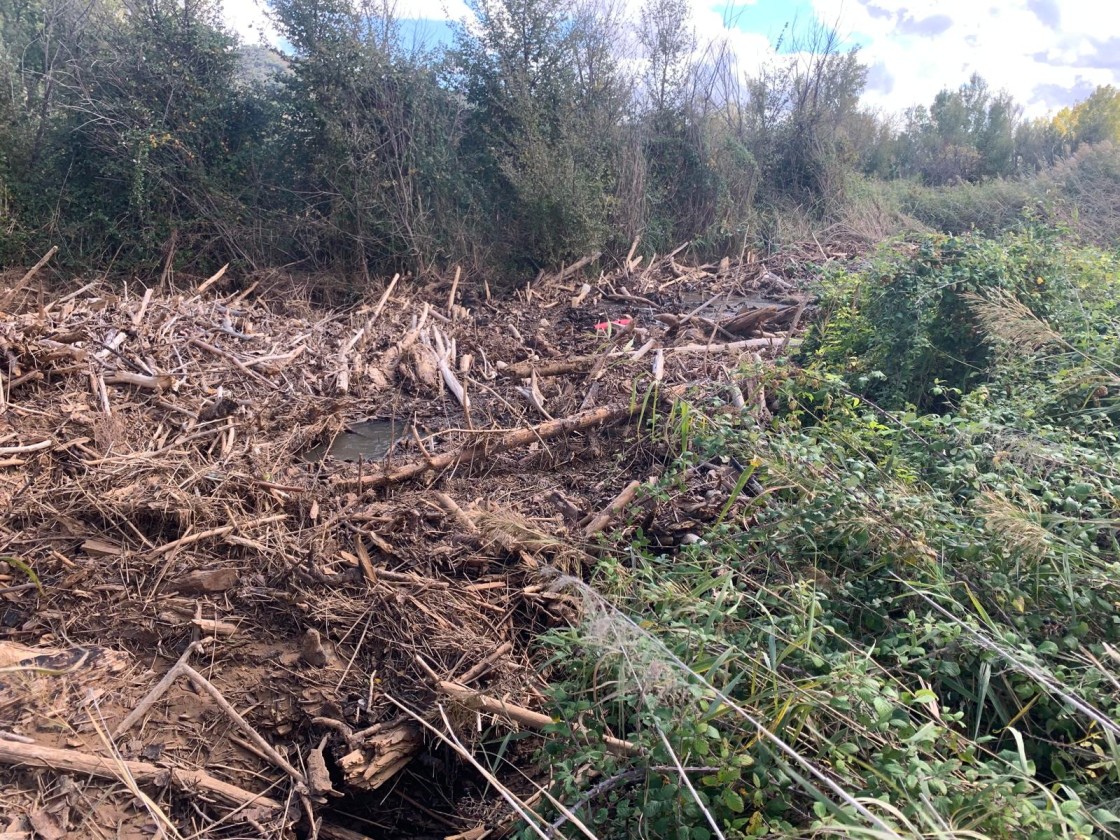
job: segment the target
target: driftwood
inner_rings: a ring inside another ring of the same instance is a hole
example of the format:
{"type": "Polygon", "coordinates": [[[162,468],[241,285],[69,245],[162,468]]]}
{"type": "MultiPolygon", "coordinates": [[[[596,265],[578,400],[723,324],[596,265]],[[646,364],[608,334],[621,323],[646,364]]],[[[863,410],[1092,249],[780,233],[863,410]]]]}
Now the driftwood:
{"type": "Polygon", "coordinates": [[[375,790],[394,777],[422,748],[423,739],[419,730],[409,721],[390,728],[367,734],[361,747],[355,749],[340,758],[338,765],[349,788],[364,790],[375,790]]]}
{"type": "MultiPolygon", "coordinates": [[[[782,345],[782,339],[765,337],[725,343],[701,344],[696,343],[667,348],[667,352],[682,354],[716,354],[764,348],[776,348],[782,345]]],[[[791,340],[787,342],[787,347],[794,348],[800,346],[802,340],[791,340]]]]}
{"type": "Polygon", "coordinates": [[[546,422],[533,427],[511,431],[499,437],[472,443],[453,451],[434,456],[427,460],[416,462],[385,472],[374,473],[354,479],[344,479],[336,483],[340,487],[371,489],[392,485],[416,478],[430,471],[439,471],[454,465],[468,467],[481,459],[489,459],[497,455],[532,443],[579,431],[620,422],[631,416],[638,410],[627,405],[601,407],[569,417],[546,422]]]}
{"type": "Polygon", "coordinates": [[[602,512],[593,517],[583,530],[584,537],[590,537],[603,531],[617,515],[633,502],[642,483],[636,480],[630,482],[612,501],[602,512]]]}
{"type": "Polygon", "coordinates": [[[0,764],[50,769],[121,781],[130,777],[142,785],[170,786],[186,793],[199,790],[236,806],[250,806],[273,812],[281,812],[285,807],[282,803],[261,794],[256,794],[215,778],[202,771],[163,767],[143,762],[117,760],[74,750],[54,748],[0,739],[0,764]]]}
{"type": "MultiPolygon", "coordinates": [[[[524,727],[536,730],[541,730],[558,722],[550,716],[479,693],[457,682],[440,679],[437,683],[438,690],[462,705],[473,710],[504,717],[524,727]]],[[[641,754],[640,748],[630,742],[610,736],[603,736],[602,741],[607,750],[617,755],[633,756],[641,754]]]]}

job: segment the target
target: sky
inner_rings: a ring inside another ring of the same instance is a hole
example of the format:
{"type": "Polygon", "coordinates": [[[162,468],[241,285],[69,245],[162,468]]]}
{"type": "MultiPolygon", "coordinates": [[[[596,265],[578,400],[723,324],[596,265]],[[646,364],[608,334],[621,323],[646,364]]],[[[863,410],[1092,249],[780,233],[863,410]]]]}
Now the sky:
{"type": "MultiPolygon", "coordinates": [[[[985,78],[993,90],[1007,90],[1022,105],[1028,117],[1042,116],[1086,98],[1099,84],[1120,85],[1120,2],[1116,0],[739,0],[733,3],[692,0],[692,21],[701,43],[725,37],[735,46],[744,67],[752,67],[774,55],[789,22],[796,20],[799,27],[814,21],[836,26],[846,45],[858,46],[869,75],[864,102],[887,113],[899,113],[913,104],[928,104],[939,90],[964,84],[974,71],[985,78]]],[[[396,14],[403,19],[429,22],[419,26],[437,39],[446,30],[445,23],[468,13],[462,0],[396,0],[396,14]]],[[[228,24],[248,40],[273,39],[256,0],[223,0],[228,24]]],[[[640,0],[627,0],[636,7],[640,0]]]]}

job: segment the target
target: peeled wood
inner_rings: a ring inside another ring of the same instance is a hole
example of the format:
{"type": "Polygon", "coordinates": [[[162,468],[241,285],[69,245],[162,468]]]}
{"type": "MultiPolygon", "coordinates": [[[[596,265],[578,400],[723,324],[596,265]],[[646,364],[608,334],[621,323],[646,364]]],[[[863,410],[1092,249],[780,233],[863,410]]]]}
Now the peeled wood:
{"type": "Polygon", "coordinates": [[[454,465],[467,467],[480,459],[490,459],[499,454],[539,441],[598,426],[613,424],[627,419],[640,408],[627,406],[605,406],[565,418],[545,422],[533,427],[515,430],[499,437],[472,443],[451,452],[445,453],[386,472],[376,473],[355,479],[348,479],[338,482],[338,486],[350,488],[375,488],[387,486],[416,478],[430,471],[445,469],[454,465]]]}
{"type": "Polygon", "coordinates": [[[116,761],[107,757],[70,750],[20,743],[0,738],[0,763],[13,766],[45,768],[109,779],[123,782],[126,773],[141,785],[171,786],[189,794],[200,790],[235,806],[253,806],[275,812],[283,811],[284,805],[274,799],[248,791],[215,778],[202,771],[160,767],[149,763],[133,761],[116,761]]]}
{"type": "MultiPolygon", "coordinates": [[[[457,682],[442,680],[437,683],[437,689],[469,709],[505,717],[527,728],[540,730],[557,722],[550,716],[479,693],[457,682]]],[[[638,755],[641,751],[637,746],[624,740],[604,735],[603,742],[609,752],[619,755],[638,755]]]]}
{"type": "Polygon", "coordinates": [[[423,747],[423,738],[415,726],[409,721],[366,737],[361,748],[355,749],[338,760],[347,788],[375,790],[394,777],[423,747]]]}
{"type": "Polygon", "coordinates": [[[634,501],[641,484],[638,480],[629,483],[615,499],[584,528],[584,537],[590,537],[604,530],[618,514],[634,501]]]}
{"type": "Polygon", "coordinates": [[[120,371],[104,375],[104,382],[109,385],[128,385],[144,389],[153,390],[161,393],[173,386],[174,380],[170,375],[144,375],[126,371],[120,371]]]}
{"type": "MultiPolygon", "coordinates": [[[[690,344],[669,348],[669,352],[688,354],[713,354],[753,349],[781,346],[782,340],[767,337],[717,344],[690,344]]],[[[794,348],[800,346],[801,340],[789,340],[787,347],[794,348]]]]}

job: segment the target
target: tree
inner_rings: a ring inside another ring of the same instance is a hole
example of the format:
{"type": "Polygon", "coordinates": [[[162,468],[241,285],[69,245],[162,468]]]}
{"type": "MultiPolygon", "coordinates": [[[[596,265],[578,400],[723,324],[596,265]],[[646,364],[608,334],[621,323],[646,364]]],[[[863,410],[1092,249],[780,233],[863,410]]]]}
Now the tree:
{"type": "Polygon", "coordinates": [[[69,152],[74,179],[68,199],[100,222],[99,230],[87,230],[103,247],[148,259],[180,242],[193,257],[201,254],[217,239],[225,253],[213,259],[250,258],[229,226],[239,211],[226,201],[241,176],[234,153],[243,139],[236,79],[239,65],[237,41],[222,28],[220,4],[214,0],[180,3],[175,0],[147,0],[126,5],[117,13],[105,7],[64,81],[70,125],[69,152]]]}
{"type": "Polygon", "coordinates": [[[760,162],[764,195],[773,201],[792,201],[804,207],[821,211],[840,199],[844,172],[855,158],[846,139],[845,121],[858,112],[858,101],[866,80],[866,69],[859,61],[858,49],[842,50],[837,29],[814,26],[792,44],[789,56],[764,69],[751,83],[754,158],[760,162]]]}
{"type": "Polygon", "coordinates": [[[905,175],[918,175],[927,183],[935,185],[964,181],[971,182],[1010,175],[1015,171],[1015,138],[1021,111],[1009,94],[1002,92],[993,95],[984,79],[974,73],[967,82],[955,90],[944,89],[938,93],[928,110],[920,106],[907,111],[905,128],[900,138],[902,171],[905,175]]]}
{"type": "Polygon", "coordinates": [[[1070,108],[1065,108],[1056,115],[1053,122],[1056,128],[1070,143],[1074,149],[1082,145],[1090,145],[1108,141],[1120,144],[1120,91],[1110,85],[1098,86],[1088,98],[1070,108]]]}
{"type": "Polygon", "coordinates": [[[457,136],[457,105],[441,87],[429,55],[405,51],[400,41],[397,22],[385,5],[345,0],[271,0],[277,26],[293,48],[282,80],[285,123],[276,164],[278,190],[289,197],[291,236],[299,250],[291,256],[321,266],[339,260],[368,278],[371,264],[381,269],[428,266],[447,252],[448,241],[434,218],[438,211],[454,217],[454,208],[448,205],[457,136]]]}
{"type": "Polygon", "coordinates": [[[555,263],[600,247],[609,232],[610,198],[614,190],[615,129],[621,119],[619,78],[608,71],[599,25],[610,18],[568,2],[556,3],[539,0],[475,0],[471,5],[475,20],[471,26],[459,26],[452,58],[455,86],[470,107],[462,147],[475,191],[477,215],[484,220],[491,241],[512,263],[536,266],[555,263]]]}

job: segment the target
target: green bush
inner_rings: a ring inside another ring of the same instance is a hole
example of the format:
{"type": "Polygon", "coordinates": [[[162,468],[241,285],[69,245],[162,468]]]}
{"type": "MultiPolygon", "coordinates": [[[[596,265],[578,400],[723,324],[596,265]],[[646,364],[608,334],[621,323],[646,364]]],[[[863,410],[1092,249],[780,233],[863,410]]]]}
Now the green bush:
{"type": "Polygon", "coordinates": [[[566,675],[552,693],[561,738],[546,747],[558,795],[598,837],[712,837],[714,824],[726,837],[883,833],[1014,838],[1106,836],[1116,828],[1120,786],[1120,687],[1112,676],[1120,631],[1120,443],[1115,424],[1120,389],[1116,258],[1035,232],[993,241],[930,236],[913,246],[896,245],[862,273],[835,275],[825,280],[825,314],[801,367],[755,368],[744,372],[771,395],[778,413],[768,426],[710,405],[681,406],[665,423],[678,457],[665,472],[653,500],[668,503],[700,464],[739,464],[738,494],[754,478],[763,491],[704,531],[702,542],[666,555],[638,535],[629,553],[600,561],[592,584],[565,584],[584,599],[584,624],[552,635],[553,665],[566,675]],[[954,384],[924,378],[937,413],[907,407],[930,355],[952,351],[964,362],[954,384]],[[625,735],[646,750],[640,759],[611,756],[576,726],[625,735]],[[923,351],[896,362],[914,344],[923,351]]]}

